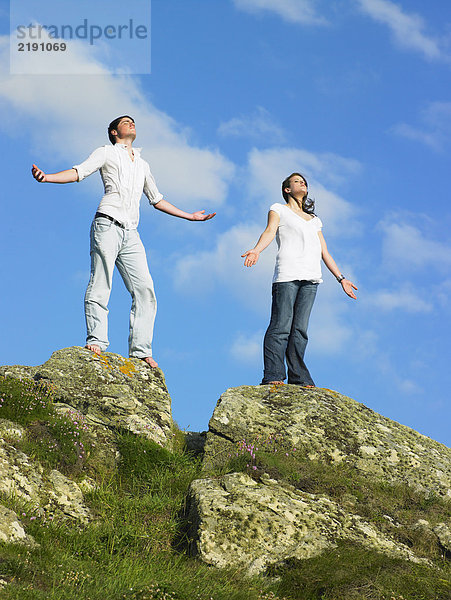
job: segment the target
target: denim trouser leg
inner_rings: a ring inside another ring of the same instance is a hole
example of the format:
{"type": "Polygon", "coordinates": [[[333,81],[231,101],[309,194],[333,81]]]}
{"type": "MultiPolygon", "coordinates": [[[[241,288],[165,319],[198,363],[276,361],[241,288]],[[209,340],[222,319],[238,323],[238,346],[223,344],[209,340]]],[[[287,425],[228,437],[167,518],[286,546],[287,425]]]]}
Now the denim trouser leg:
{"type": "Polygon", "coordinates": [[[132,298],[132,303],[130,315],[129,341],[129,356],[140,358],[152,356],[152,349],[151,345],[157,305],[153,281],[149,272],[145,250],[138,233],[136,230],[127,231],[128,239],[116,260],[116,264],[124,282],[132,298]]]}
{"type": "Polygon", "coordinates": [[[294,307],[293,320],[286,353],[286,359],[288,370],[288,383],[302,385],[314,385],[314,383],[304,361],[304,355],[308,340],[307,330],[310,315],[316,295],[317,289],[317,284],[306,281],[301,281],[294,307]]]}
{"type": "Polygon", "coordinates": [[[267,383],[271,381],[283,381],[286,377],[286,373],[284,360],[292,325],[293,309],[297,294],[297,286],[295,281],[287,282],[274,283],[272,287],[272,305],[270,322],[264,338],[264,373],[262,383],[267,383]]]}
{"type": "Polygon", "coordinates": [[[317,285],[306,281],[274,282],[272,292],[272,301],[271,320],[264,339],[264,369],[263,384],[273,381],[283,381],[286,377],[284,360],[286,355],[289,375],[289,383],[295,383],[313,385],[313,382],[303,360],[307,339],[307,328],[309,316],[312,308],[316,293],[317,285]]]}
{"type": "Polygon", "coordinates": [[[132,305],[130,317],[129,355],[141,358],[152,356],[151,344],[156,310],[156,301],[153,284],[148,267],[144,248],[136,230],[123,230],[105,218],[94,219],[91,229],[91,275],[85,297],[85,311],[87,331],[87,343],[98,345],[104,351],[108,346],[107,324],[108,312],[107,307],[111,289],[114,266],[116,264],[126,286],[132,297],[132,305]]]}
{"type": "Polygon", "coordinates": [[[86,343],[98,345],[103,352],[109,345],[108,336],[108,303],[110,295],[115,262],[121,243],[120,239],[116,232],[116,226],[105,218],[93,220],[90,235],[91,273],[85,296],[85,315],[87,331],[86,343]]]}

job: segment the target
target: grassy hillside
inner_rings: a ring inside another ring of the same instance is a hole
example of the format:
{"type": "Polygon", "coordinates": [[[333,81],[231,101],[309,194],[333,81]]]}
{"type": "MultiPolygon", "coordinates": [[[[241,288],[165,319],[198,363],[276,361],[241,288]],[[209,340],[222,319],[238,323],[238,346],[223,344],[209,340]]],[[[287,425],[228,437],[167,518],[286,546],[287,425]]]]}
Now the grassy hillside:
{"type": "Polygon", "coordinates": [[[2,378],[0,382],[0,418],[17,422],[25,428],[25,437],[9,442],[39,460],[46,469],[57,468],[75,480],[94,479],[97,485],[85,497],[94,517],[90,524],[82,527],[73,522],[44,515],[12,496],[0,498],[0,503],[16,511],[28,532],[40,546],[31,550],[22,545],[0,544],[0,577],[5,583],[0,596],[6,600],[273,600],[450,600],[451,592],[449,559],[433,538],[410,526],[422,518],[432,524],[449,520],[449,504],[435,496],[425,497],[401,486],[391,486],[356,478],[353,471],[309,461],[278,444],[257,451],[251,440],[240,446],[222,471],[245,470],[257,478],[263,470],[307,491],[326,494],[393,535],[395,529],[399,540],[409,545],[418,555],[429,559],[430,565],[420,565],[392,559],[344,543],[318,557],[272,570],[267,578],[248,579],[238,571],[217,571],[178,550],[182,526],[179,519],[190,482],[200,476],[200,460],[183,449],[183,433],[174,432],[174,450],[170,452],[155,443],[127,432],[119,432],[117,440],[120,458],[117,468],[106,468],[96,450],[90,431],[76,413],[60,416],[55,411],[50,392],[35,385],[2,378]]]}

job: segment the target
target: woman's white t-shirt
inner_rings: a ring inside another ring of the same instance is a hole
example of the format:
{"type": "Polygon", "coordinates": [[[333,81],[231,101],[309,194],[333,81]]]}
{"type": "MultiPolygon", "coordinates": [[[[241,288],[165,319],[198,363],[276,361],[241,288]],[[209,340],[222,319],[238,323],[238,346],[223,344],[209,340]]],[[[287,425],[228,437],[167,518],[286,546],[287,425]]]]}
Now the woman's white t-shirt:
{"type": "Polygon", "coordinates": [[[278,246],[273,283],[300,280],[305,280],[317,283],[322,283],[321,264],[321,245],[318,233],[322,227],[322,221],[315,215],[311,220],[307,221],[295,213],[286,205],[275,203],[269,208],[280,216],[280,221],[276,235],[276,239],[278,246]]]}

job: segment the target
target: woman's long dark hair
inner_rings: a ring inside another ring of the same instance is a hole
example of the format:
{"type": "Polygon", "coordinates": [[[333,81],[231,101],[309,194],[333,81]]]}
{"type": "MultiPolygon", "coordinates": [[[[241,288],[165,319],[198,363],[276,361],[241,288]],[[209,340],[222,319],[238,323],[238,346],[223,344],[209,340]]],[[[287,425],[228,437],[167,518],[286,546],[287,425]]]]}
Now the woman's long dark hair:
{"type": "Polygon", "coordinates": [[[314,215],[315,204],[314,200],[308,197],[308,183],[305,177],[301,173],[295,172],[286,178],[282,183],[282,196],[287,204],[291,195],[285,191],[285,188],[290,187],[290,182],[292,177],[297,176],[301,177],[304,181],[306,185],[307,189],[307,194],[303,197],[302,202],[302,210],[308,214],[314,215]]]}

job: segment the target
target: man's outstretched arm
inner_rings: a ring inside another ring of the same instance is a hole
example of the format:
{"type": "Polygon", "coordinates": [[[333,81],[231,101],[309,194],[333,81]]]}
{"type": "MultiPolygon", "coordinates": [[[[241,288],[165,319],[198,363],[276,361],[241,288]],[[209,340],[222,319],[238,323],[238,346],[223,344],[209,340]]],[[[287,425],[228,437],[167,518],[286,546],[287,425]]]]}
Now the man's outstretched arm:
{"type": "Polygon", "coordinates": [[[160,201],[153,205],[155,209],[159,210],[167,214],[188,220],[193,221],[205,221],[210,219],[214,217],[217,213],[205,214],[205,210],[197,211],[192,213],[188,213],[180,209],[173,205],[169,202],[163,199],[160,200],[160,201]]]}
{"type": "Polygon", "coordinates": [[[33,164],[31,169],[32,175],[37,181],[41,183],[45,182],[54,183],[61,183],[59,184],[74,182],[78,181],[78,174],[77,170],[73,168],[59,172],[51,174],[46,174],[34,164],[33,164]]]}

